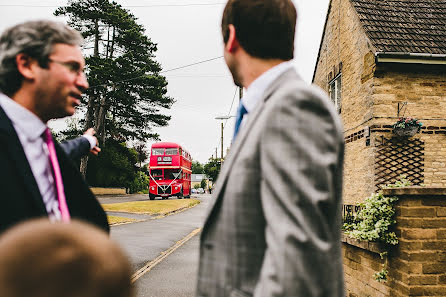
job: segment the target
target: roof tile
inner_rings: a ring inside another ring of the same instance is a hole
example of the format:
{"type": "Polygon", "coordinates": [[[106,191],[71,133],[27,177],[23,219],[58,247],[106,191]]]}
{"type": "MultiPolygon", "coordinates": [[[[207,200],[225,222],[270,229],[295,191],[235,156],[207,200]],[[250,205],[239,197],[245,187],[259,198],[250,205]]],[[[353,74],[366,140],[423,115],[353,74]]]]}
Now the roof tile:
{"type": "Polygon", "coordinates": [[[361,22],[370,39],[378,51],[387,52],[402,52],[419,53],[446,54],[446,0],[351,0],[359,16],[361,22]]]}

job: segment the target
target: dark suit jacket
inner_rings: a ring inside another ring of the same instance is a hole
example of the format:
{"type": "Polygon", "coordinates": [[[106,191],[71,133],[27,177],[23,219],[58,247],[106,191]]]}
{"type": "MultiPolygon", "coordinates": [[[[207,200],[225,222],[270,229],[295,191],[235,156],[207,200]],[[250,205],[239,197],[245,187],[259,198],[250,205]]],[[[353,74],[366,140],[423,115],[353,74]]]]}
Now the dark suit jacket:
{"type": "MultiPolygon", "coordinates": [[[[10,120],[0,106],[0,219],[0,232],[15,224],[31,218],[40,217],[46,217],[47,213],[37,184],[17,134],[10,120]]],[[[86,221],[108,232],[109,232],[109,227],[106,214],[74,165],[56,142],[55,146],[63,180],[67,204],[72,218],[74,218],[86,221]]]]}
{"type": "Polygon", "coordinates": [[[81,136],[74,139],[69,140],[61,142],[60,146],[67,156],[71,159],[76,161],[85,156],[89,153],[90,149],[90,144],[88,140],[84,137],[81,136]]]}

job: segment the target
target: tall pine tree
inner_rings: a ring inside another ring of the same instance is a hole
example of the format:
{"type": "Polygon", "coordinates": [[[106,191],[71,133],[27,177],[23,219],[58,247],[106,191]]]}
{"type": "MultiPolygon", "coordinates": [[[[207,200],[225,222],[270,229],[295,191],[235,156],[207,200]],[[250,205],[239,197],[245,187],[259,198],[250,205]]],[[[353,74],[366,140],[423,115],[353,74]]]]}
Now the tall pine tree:
{"type": "MultiPolygon", "coordinates": [[[[68,24],[82,33],[85,39],[84,50],[86,57],[86,72],[90,87],[85,96],[82,105],[85,111],[85,117],[82,121],[85,129],[92,127],[97,131],[97,136],[103,146],[108,138],[119,141],[157,139],[159,135],[153,131],[154,127],[167,126],[170,116],[162,114],[163,109],[169,109],[174,102],[173,98],[167,96],[167,82],[164,76],[160,75],[161,67],[154,59],[154,54],[158,48],[145,34],[145,29],[138,24],[135,16],[115,2],[107,0],[70,0],[67,6],[61,7],[54,12],[55,16],[68,16],[68,24]]],[[[86,173],[86,158],[81,163],[81,172],[86,173]]]]}

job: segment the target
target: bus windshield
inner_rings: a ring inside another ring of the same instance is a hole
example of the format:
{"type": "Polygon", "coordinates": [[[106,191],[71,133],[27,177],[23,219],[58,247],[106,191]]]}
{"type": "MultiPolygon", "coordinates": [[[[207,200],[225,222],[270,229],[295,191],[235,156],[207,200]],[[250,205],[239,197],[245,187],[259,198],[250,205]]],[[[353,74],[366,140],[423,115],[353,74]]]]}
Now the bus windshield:
{"type": "Polygon", "coordinates": [[[181,169],[165,169],[164,175],[165,173],[165,179],[178,179],[182,176],[180,176],[181,172],[181,169]]]}
{"type": "Polygon", "coordinates": [[[157,180],[162,180],[163,178],[162,169],[153,169],[152,171],[151,169],[151,174],[154,179],[157,180]]]}

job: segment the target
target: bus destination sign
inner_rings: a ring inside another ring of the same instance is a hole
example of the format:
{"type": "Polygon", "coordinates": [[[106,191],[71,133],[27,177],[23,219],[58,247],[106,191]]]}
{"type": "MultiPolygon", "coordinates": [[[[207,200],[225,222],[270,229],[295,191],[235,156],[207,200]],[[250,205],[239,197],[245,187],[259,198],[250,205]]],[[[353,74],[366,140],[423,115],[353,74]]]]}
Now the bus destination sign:
{"type": "Polygon", "coordinates": [[[168,157],[164,156],[165,157],[158,157],[157,159],[157,163],[160,164],[171,164],[172,162],[172,157],[168,157]]]}

